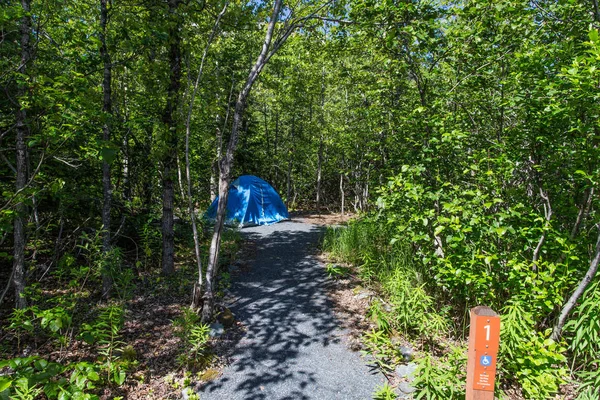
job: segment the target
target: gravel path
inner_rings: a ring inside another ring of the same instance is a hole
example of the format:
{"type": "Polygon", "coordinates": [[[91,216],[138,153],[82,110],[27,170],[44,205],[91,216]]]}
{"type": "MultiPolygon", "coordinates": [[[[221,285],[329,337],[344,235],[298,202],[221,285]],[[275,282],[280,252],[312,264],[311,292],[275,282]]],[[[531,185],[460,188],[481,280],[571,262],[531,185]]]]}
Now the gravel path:
{"type": "Polygon", "coordinates": [[[242,273],[234,279],[231,290],[236,299],[231,308],[235,315],[246,327],[247,331],[236,346],[232,362],[224,371],[221,377],[203,387],[200,394],[201,399],[254,400],[314,400],[366,400],[371,399],[375,389],[383,384],[383,377],[365,364],[360,354],[350,351],[346,345],[346,333],[336,320],[326,292],[327,279],[323,266],[316,260],[317,246],[323,230],[319,226],[290,221],[267,226],[242,229],[245,236],[256,243],[257,247],[253,260],[249,260],[250,270],[242,273]]]}

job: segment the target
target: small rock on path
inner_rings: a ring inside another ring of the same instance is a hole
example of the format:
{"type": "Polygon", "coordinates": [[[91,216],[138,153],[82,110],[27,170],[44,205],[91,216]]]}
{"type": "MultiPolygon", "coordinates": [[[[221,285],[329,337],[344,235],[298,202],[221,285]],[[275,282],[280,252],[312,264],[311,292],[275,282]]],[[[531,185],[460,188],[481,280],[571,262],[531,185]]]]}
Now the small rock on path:
{"type": "Polygon", "coordinates": [[[231,364],[225,368],[220,378],[205,385],[200,392],[201,399],[254,400],[370,400],[375,390],[383,385],[384,377],[366,364],[359,354],[348,349],[346,339],[347,333],[336,319],[327,292],[327,280],[325,270],[316,258],[318,243],[324,228],[309,224],[289,221],[272,225],[242,229],[242,233],[257,244],[254,260],[249,260],[250,270],[234,278],[230,293],[238,299],[229,307],[247,330],[236,346],[231,364]]]}

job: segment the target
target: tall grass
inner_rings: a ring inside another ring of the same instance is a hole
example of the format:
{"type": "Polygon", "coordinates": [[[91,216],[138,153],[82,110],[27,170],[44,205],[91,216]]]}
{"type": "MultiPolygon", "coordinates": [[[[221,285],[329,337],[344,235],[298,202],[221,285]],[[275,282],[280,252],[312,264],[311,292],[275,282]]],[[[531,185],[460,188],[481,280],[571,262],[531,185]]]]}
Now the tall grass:
{"type": "Polygon", "coordinates": [[[351,222],[348,226],[328,228],[324,238],[323,248],[334,260],[360,266],[359,270],[363,279],[385,281],[389,279],[386,275],[395,275],[397,271],[416,272],[411,262],[412,253],[408,244],[400,241],[390,242],[391,235],[384,226],[368,219],[351,222]]]}
{"type": "Polygon", "coordinates": [[[386,330],[395,330],[406,334],[424,336],[432,338],[441,336],[447,329],[446,320],[436,310],[436,303],[427,291],[422,278],[423,273],[413,261],[413,254],[410,244],[405,241],[391,241],[392,234],[385,225],[370,219],[351,222],[348,226],[328,228],[324,237],[323,248],[330,258],[338,262],[348,263],[356,266],[360,277],[363,282],[378,289],[383,295],[381,300],[389,312],[381,313],[379,301],[372,304],[375,308],[369,313],[379,327],[386,327],[386,330]]]}

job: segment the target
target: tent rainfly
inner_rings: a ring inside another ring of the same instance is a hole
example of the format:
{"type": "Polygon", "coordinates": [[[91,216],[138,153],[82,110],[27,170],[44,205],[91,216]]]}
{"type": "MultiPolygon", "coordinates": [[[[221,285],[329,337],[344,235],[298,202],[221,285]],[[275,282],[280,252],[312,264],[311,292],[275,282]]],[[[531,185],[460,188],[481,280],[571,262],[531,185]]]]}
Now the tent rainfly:
{"type": "MultiPolygon", "coordinates": [[[[236,179],[229,187],[229,195],[227,205],[227,213],[225,224],[231,226],[237,226],[242,227],[256,225],[269,225],[289,218],[288,211],[278,194],[270,184],[263,180],[255,176],[249,175],[243,175],[236,179]]],[[[211,220],[215,220],[219,198],[217,197],[205,213],[204,218],[211,220]]]]}

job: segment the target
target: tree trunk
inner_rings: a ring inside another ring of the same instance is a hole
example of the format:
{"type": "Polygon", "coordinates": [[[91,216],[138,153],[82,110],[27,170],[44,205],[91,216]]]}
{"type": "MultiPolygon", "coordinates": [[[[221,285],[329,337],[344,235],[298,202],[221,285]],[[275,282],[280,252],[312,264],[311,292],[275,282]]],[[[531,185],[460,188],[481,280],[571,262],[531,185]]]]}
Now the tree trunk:
{"type": "Polygon", "coordinates": [[[211,187],[211,203],[217,197],[218,187],[218,177],[220,173],[219,166],[219,162],[222,157],[223,137],[223,132],[227,129],[231,106],[233,94],[234,93],[235,81],[232,73],[232,78],[230,90],[227,103],[225,118],[221,129],[217,128],[216,133],[216,160],[213,164],[210,183],[211,187]]]}
{"type": "Polygon", "coordinates": [[[163,160],[163,205],[162,228],[163,251],[162,258],[162,273],[168,275],[174,273],[174,223],[173,219],[174,201],[174,178],[177,168],[176,162],[177,156],[177,123],[175,119],[175,111],[177,107],[181,75],[181,45],[180,19],[178,14],[179,0],[169,0],[169,18],[172,22],[169,26],[169,50],[170,82],[167,95],[167,101],[163,115],[163,122],[167,128],[166,141],[168,149],[163,160]]]}
{"type": "MultiPolygon", "coordinates": [[[[130,165],[129,136],[131,132],[131,128],[128,128],[124,135],[122,143],[122,151],[123,155],[122,162],[122,175],[123,183],[122,192],[123,198],[127,204],[131,201],[130,165]]],[[[121,90],[123,94],[123,101],[122,108],[123,106],[124,123],[128,126],[129,119],[129,115],[127,99],[127,67],[124,67],[124,72],[121,85],[121,90]]]]}
{"type": "Polygon", "coordinates": [[[201,304],[201,296],[203,283],[202,274],[202,266],[200,252],[198,233],[195,216],[195,212],[193,202],[190,167],[189,146],[191,131],[191,118],[196,94],[202,76],[204,64],[209,48],[218,28],[218,25],[228,6],[228,2],[226,2],[222,10],[217,17],[214,26],[203,53],[196,81],[195,82],[186,121],[186,146],[185,151],[186,169],[188,208],[192,225],[194,245],[198,271],[198,279],[194,286],[192,297],[192,308],[199,308],[201,304]]]}
{"type": "MultiPolygon", "coordinates": [[[[16,215],[14,221],[14,250],[13,273],[12,277],[15,290],[15,306],[19,309],[25,308],[27,304],[26,299],[22,297],[25,287],[25,247],[26,241],[24,223],[26,219],[27,207],[23,201],[19,201],[16,205],[16,215]]],[[[27,152],[26,139],[28,135],[27,116],[27,109],[23,106],[19,105],[16,115],[16,183],[15,188],[17,192],[25,188],[27,181],[27,152]]],[[[32,54],[30,40],[31,27],[30,6],[30,0],[21,0],[23,12],[23,16],[20,23],[21,45],[21,62],[18,70],[19,74],[26,75],[27,71],[27,64],[30,62],[32,54]]],[[[19,100],[23,99],[27,94],[25,84],[20,84],[18,91],[19,100]]]]}
{"type": "Polygon", "coordinates": [[[286,182],[287,186],[286,199],[286,206],[288,209],[290,205],[291,191],[291,181],[292,163],[294,151],[293,147],[294,145],[295,123],[295,113],[292,117],[292,122],[290,134],[290,149],[288,152],[288,156],[287,177],[286,182]]]}
{"type": "Polygon", "coordinates": [[[322,174],[323,152],[323,138],[321,134],[319,142],[318,156],[317,171],[316,194],[316,210],[320,215],[320,202],[321,198],[320,196],[321,192],[322,174]]]}
{"type": "Polygon", "coordinates": [[[185,199],[185,191],[183,183],[183,179],[182,175],[181,164],[179,155],[177,152],[176,161],[177,167],[178,185],[180,193],[181,199],[185,199]]]}
{"type": "Polygon", "coordinates": [[[362,206],[361,210],[363,211],[367,211],[368,209],[369,188],[370,174],[370,166],[369,166],[366,173],[366,178],[363,189],[363,193],[362,206]]]}
{"type": "Polygon", "coordinates": [[[539,189],[541,198],[545,201],[544,210],[545,218],[546,222],[541,236],[536,247],[533,252],[532,263],[532,269],[535,273],[537,270],[537,263],[539,259],[542,247],[545,242],[547,236],[547,232],[550,227],[550,223],[553,213],[550,201],[547,193],[541,188],[539,189]]]}
{"type": "MultiPolygon", "coordinates": [[[[577,302],[595,276],[597,272],[600,259],[600,233],[599,233],[595,247],[595,251],[588,270],[576,289],[563,307],[553,329],[552,336],[551,336],[554,341],[558,342],[562,332],[562,329],[566,321],[568,316],[577,303],[577,302]]],[[[598,229],[600,229],[600,225],[596,225],[598,229]]]]}
{"type": "MultiPolygon", "coordinates": [[[[101,27],[100,32],[100,40],[101,44],[100,51],[104,69],[103,74],[103,111],[105,120],[103,126],[103,140],[105,147],[110,140],[110,125],[112,114],[112,104],[111,89],[112,73],[111,62],[106,43],[106,36],[108,20],[107,0],[100,0],[100,23],[101,27]]],[[[110,166],[107,160],[103,158],[102,169],[103,199],[102,218],[102,248],[103,258],[106,259],[110,250],[111,244],[111,234],[110,230],[112,189],[110,171],[110,166]]],[[[112,286],[112,277],[110,272],[103,265],[102,278],[102,296],[108,299],[112,286]]]]}
{"type": "MultiPolygon", "coordinates": [[[[209,185],[210,195],[210,201],[212,205],[218,194],[218,184],[217,179],[219,175],[218,166],[218,161],[216,161],[212,163],[211,168],[211,173],[209,185]]],[[[217,136],[220,135],[220,130],[221,129],[217,128],[217,136]]]]}
{"type": "Polygon", "coordinates": [[[265,146],[267,155],[267,159],[270,160],[271,158],[270,148],[270,144],[268,122],[268,110],[266,102],[263,105],[263,116],[265,135],[265,146]]]}
{"type": "Polygon", "coordinates": [[[214,281],[218,268],[218,260],[220,244],[226,213],[226,206],[228,198],[228,190],[231,179],[231,172],[240,129],[249,94],[254,83],[270,58],[279,49],[278,44],[270,51],[274,28],[280,11],[282,0],[275,0],[273,11],[268,26],[261,52],[250,72],[244,86],[240,92],[237,99],[234,113],[231,134],[225,156],[220,161],[219,198],[215,225],[210,247],[209,259],[206,274],[206,287],[201,321],[206,322],[212,319],[214,306],[214,281]]]}
{"type": "Polygon", "coordinates": [[[322,75],[321,98],[321,112],[319,117],[320,121],[320,133],[318,154],[317,177],[316,200],[316,205],[317,213],[321,214],[320,213],[321,190],[322,178],[323,151],[324,146],[324,142],[323,131],[325,123],[324,124],[324,119],[325,91],[325,69],[323,66],[322,75]]]}
{"type": "Polygon", "coordinates": [[[275,121],[274,144],[274,150],[272,159],[275,163],[275,167],[274,176],[272,183],[278,191],[278,173],[279,171],[277,158],[279,153],[277,152],[278,148],[279,126],[279,114],[277,108],[275,111],[275,121]]]}
{"type": "Polygon", "coordinates": [[[345,197],[343,181],[343,176],[344,176],[343,172],[341,173],[340,174],[340,185],[341,205],[341,215],[343,218],[344,214],[345,202],[345,197]]]}
{"type": "Polygon", "coordinates": [[[123,155],[122,166],[123,188],[123,198],[127,205],[131,200],[131,186],[130,182],[129,157],[129,136],[130,130],[128,129],[125,134],[123,139],[122,146],[123,155]]]}

